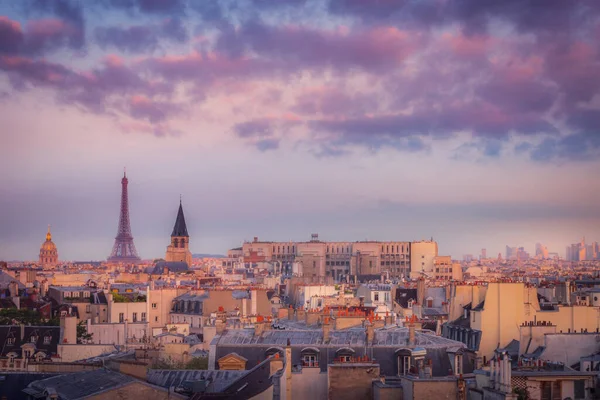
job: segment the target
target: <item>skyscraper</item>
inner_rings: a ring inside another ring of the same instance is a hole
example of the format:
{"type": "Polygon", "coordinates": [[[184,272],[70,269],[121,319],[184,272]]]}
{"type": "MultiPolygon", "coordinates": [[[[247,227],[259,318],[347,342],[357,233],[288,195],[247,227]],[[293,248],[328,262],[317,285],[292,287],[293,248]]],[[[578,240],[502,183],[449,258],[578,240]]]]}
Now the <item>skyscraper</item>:
{"type": "Polygon", "coordinates": [[[140,261],[140,258],[137,253],[134,243],[130,225],[128,201],[128,181],[125,172],[121,181],[122,186],[120,215],[117,235],[115,238],[115,242],[111,254],[106,261],[118,263],[135,263],[140,261]]]}

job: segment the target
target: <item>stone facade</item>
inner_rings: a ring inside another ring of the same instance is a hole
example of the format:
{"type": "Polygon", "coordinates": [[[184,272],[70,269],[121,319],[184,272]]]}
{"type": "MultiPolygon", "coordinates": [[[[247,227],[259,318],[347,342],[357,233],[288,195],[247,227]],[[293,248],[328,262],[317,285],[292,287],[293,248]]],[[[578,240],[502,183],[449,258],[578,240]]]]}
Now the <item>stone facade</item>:
{"type": "Polygon", "coordinates": [[[412,271],[411,264],[418,271],[433,271],[433,261],[437,254],[437,243],[433,241],[409,242],[385,242],[373,241],[351,242],[327,242],[318,240],[318,236],[313,234],[313,240],[305,242],[260,242],[257,237],[251,242],[246,242],[236,254],[240,254],[246,264],[251,264],[257,260],[275,263],[290,268],[292,264],[297,263],[301,264],[301,275],[306,276],[323,277],[328,276],[339,280],[349,275],[377,275],[384,274],[390,278],[406,276],[412,271]],[[413,260],[413,252],[418,259],[413,260]]]}

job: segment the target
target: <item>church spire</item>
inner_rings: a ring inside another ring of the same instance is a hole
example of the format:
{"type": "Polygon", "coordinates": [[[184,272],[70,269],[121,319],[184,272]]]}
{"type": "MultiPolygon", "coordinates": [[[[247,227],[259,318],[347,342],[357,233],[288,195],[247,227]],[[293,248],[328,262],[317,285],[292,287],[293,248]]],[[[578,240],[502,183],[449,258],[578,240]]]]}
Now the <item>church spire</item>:
{"type": "Polygon", "coordinates": [[[180,204],[176,220],[171,237],[189,237],[184,216],[182,205],[181,196],[180,198],[180,204]]]}

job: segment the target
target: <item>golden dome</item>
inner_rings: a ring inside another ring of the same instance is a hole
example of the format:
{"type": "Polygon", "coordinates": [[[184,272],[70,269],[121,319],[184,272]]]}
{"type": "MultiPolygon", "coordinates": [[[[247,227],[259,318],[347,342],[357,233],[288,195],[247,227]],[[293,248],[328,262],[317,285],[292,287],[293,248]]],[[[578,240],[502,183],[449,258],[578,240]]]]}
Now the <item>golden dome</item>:
{"type": "Polygon", "coordinates": [[[48,251],[55,252],[56,250],[56,246],[52,241],[52,236],[50,230],[50,225],[48,225],[48,230],[46,236],[46,240],[42,245],[40,250],[43,251],[48,251]]]}
{"type": "Polygon", "coordinates": [[[51,241],[47,241],[43,243],[41,248],[42,250],[51,251],[56,250],[56,245],[51,241]]]}

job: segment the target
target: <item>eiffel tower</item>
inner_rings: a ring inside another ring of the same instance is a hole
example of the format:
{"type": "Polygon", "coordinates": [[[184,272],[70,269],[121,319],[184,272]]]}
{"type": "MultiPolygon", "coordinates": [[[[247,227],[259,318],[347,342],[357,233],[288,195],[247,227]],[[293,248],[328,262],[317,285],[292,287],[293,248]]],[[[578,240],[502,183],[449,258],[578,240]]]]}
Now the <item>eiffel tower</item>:
{"type": "Polygon", "coordinates": [[[122,186],[121,205],[118,231],[111,254],[106,261],[114,263],[136,263],[140,261],[137,251],[133,242],[133,238],[131,231],[129,216],[128,197],[128,180],[124,171],[124,175],[121,181],[122,186]]]}

